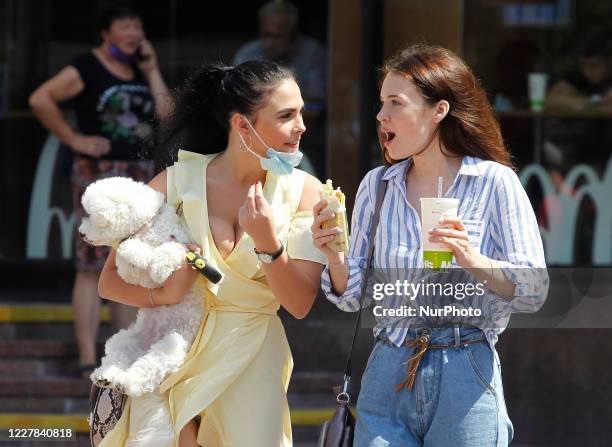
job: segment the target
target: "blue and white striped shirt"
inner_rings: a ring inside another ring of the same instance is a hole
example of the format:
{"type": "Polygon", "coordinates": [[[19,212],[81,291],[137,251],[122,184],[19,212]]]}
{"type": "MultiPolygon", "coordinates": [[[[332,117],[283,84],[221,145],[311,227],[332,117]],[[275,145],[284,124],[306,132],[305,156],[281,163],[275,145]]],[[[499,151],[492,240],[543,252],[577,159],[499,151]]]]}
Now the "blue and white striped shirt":
{"type": "MultiPolygon", "coordinates": [[[[548,293],[548,280],[542,243],[532,206],[514,170],[498,163],[464,155],[457,177],[445,196],[459,199],[458,215],[468,230],[469,242],[484,255],[496,261],[504,273],[515,285],[515,297],[508,301],[488,291],[476,304],[488,312],[487,319],[498,322],[494,327],[484,321],[473,324],[482,329],[491,345],[495,344],[513,312],[535,312],[541,307],[548,293]]],[[[375,237],[373,268],[406,270],[423,268],[421,225],[417,211],[408,203],[406,191],[406,172],[413,160],[408,159],[391,166],[384,175],[384,180],[388,180],[388,187],[382,204],[379,224],[375,237]]],[[[323,272],[320,284],[328,299],[344,311],[358,311],[362,277],[367,261],[367,244],[382,166],[367,172],[359,187],[352,216],[352,231],[349,252],[345,260],[348,264],[349,274],[346,291],[340,297],[332,291],[328,265],[323,272]]],[[[413,317],[403,317],[400,324],[378,317],[373,334],[384,336],[398,346],[402,344],[412,323],[427,323],[429,316],[419,321],[413,317]]]]}

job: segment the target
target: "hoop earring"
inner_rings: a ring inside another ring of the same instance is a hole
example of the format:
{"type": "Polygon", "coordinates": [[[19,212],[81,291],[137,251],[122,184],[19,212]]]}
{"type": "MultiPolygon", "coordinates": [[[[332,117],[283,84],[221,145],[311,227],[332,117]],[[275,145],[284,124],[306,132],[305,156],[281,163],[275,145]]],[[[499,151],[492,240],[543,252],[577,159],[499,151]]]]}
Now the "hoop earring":
{"type": "Polygon", "coordinates": [[[248,146],[247,145],[242,136],[242,135],[239,134],[240,139],[241,143],[240,148],[241,146],[241,150],[245,152],[250,151],[252,152],[252,147],[253,145],[252,140],[252,136],[253,135],[249,134],[249,142],[250,142],[248,146]]]}

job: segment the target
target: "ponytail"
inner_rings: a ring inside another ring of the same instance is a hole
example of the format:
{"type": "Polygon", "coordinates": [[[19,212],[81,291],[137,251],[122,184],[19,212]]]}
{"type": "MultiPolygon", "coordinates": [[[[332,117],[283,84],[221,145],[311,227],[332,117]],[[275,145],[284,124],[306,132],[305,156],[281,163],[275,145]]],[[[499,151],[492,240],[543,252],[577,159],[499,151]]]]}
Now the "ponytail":
{"type": "Polygon", "coordinates": [[[230,68],[222,65],[210,65],[201,67],[188,77],[182,86],[174,92],[174,111],[165,121],[161,123],[158,140],[159,144],[155,160],[155,167],[157,173],[175,162],[179,148],[202,153],[214,153],[224,149],[227,145],[227,129],[218,122],[214,109],[217,96],[221,88],[223,80],[230,68]]]}

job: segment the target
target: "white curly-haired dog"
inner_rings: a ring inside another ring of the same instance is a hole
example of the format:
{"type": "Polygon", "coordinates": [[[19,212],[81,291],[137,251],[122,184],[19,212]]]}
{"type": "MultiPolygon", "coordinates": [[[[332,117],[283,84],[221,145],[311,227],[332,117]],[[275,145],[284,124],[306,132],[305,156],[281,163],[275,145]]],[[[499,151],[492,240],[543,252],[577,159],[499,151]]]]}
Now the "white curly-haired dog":
{"type": "MultiPolygon", "coordinates": [[[[94,245],[109,245],[116,248],[117,273],[128,283],[149,288],[159,288],[169,276],[183,264],[187,250],[183,245],[191,241],[175,209],[165,203],[164,195],[148,186],[128,178],[114,177],[96,181],[87,188],[82,198],[83,207],[88,214],[79,227],[79,231],[88,242],[94,245]]],[[[116,387],[132,397],[155,391],[166,377],[181,366],[194,339],[203,317],[202,300],[190,291],[179,304],[139,309],[135,322],[128,328],[120,331],[107,341],[101,364],[91,375],[92,382],[102,387],[116,387]]]]}

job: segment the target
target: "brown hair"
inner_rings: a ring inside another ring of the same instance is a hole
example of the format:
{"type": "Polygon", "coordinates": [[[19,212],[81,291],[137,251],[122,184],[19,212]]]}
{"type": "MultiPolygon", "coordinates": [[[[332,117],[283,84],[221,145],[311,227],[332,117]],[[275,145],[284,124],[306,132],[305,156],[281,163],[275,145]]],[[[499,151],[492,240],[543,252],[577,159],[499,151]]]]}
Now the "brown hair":
{"type": "MultiPolygon", "coordinates": [[[[397,73],[412,81],[429,105],[433,105],[441,100],[446,100],[450,106],[448,114],[440,123],[437,131],[442,145],[453,154],[474,156],[486,160],[492,160],[512,168],[511,156],[504,144],[499,126],[485,93],[471,70],[462,59],[449,50],[441,47],[420,44],[407,47],[386,61],[381,71],[381,82],[388,73],[397,73]]],[[[381,143],[384,158],[387,163],[392,164],[398,161],[390,158],[381,143]]],[[[383,140],[379,131],[379,140],[383,140]]]]}

